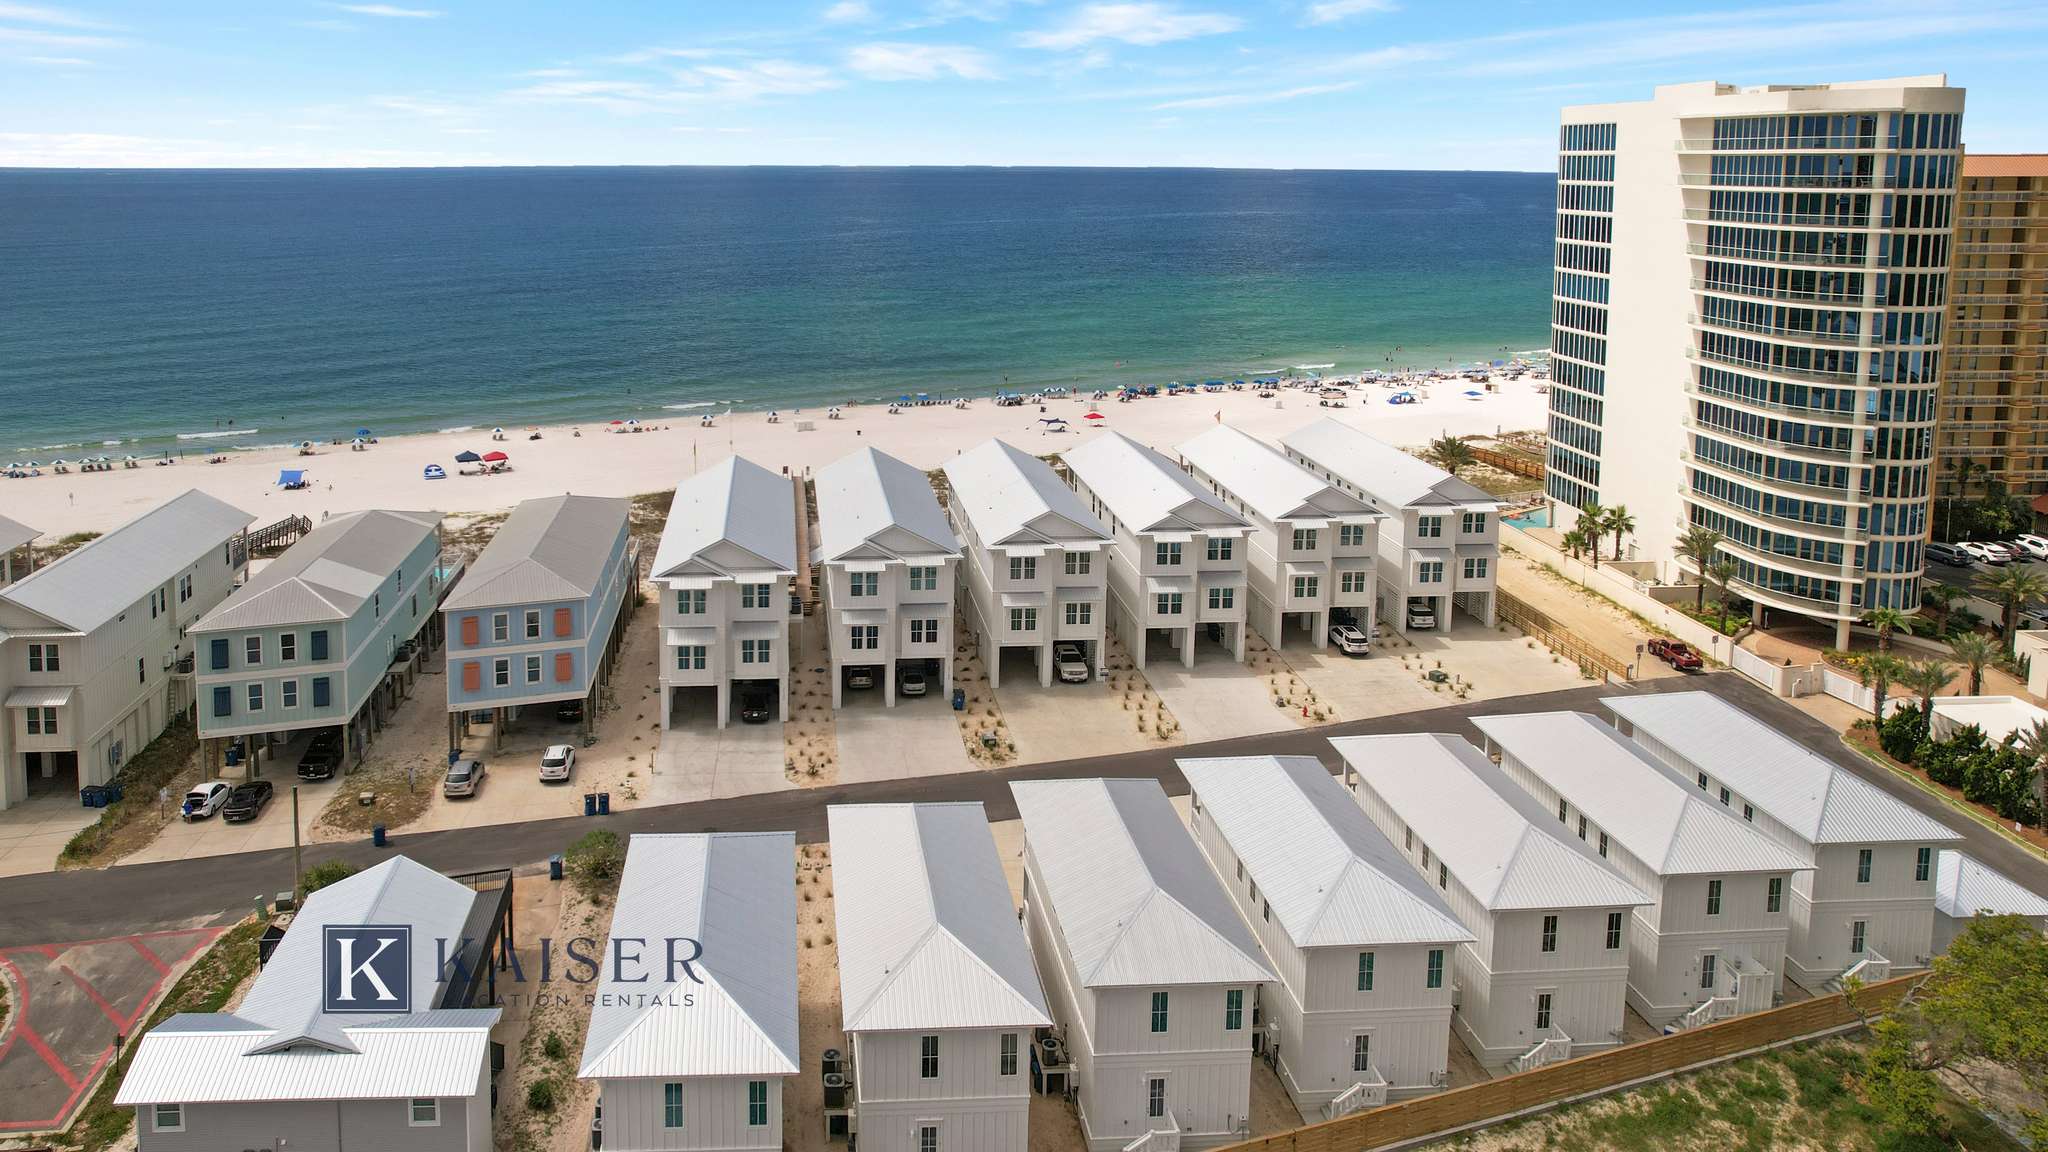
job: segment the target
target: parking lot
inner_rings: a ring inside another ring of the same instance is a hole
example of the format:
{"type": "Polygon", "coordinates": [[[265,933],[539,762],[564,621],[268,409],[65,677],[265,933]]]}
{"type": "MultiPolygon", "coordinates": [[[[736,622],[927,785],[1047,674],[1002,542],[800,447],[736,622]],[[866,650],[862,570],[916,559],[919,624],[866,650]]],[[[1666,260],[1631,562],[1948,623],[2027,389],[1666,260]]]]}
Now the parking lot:
{"type": "MultiPolygon", "coordinates": [[[[148,845],[124,858],[124,863],[140,863],[288,847],[293,843],[292,812],[294,787],[298,790],[300,836],[310,842],[315,823],[343,780],[339,773],[324,780],[300,780],[296,775],[298,760],[313,736],[309,731],[276,748],[260,765],[262,779],[272,783],[275,793],[252,821],[230,822],[219,812],[199,820],[172,819],[148,845]]],[[[164,801],[174,809],[183,797],[171,796],[164,801]]],[[[227,780],[231,785],[243,782],[238,777],[227,780]]]]}

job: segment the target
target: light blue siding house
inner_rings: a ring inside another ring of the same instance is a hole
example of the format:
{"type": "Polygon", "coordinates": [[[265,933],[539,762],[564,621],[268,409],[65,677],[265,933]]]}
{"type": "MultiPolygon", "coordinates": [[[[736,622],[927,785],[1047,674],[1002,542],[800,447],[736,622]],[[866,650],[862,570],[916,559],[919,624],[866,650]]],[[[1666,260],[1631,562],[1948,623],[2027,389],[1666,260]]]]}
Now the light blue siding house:
{"type": "Polygon", "coordinates": [[[225,748],[240,740],[252,756],[303,731],[346,725],[349,757],[359,762],[374,728],[382,726],[418,667],[440,602],[459,570],[442,561],[438,512],[369,510],[336,516],[320,524],[190,629],[197,660],[196,690],[202,757],[211,772],[225,748]]]}
{"type": "Polygon", "coordinates": [[[628,531],[629,500],[565,495],[525,501],[513,511],[443,605],[447,652],[447,704],[451,717],[451,747],[459,740],[461,717],[474,710],[508,710],[505,719],[527,706],[582,700],[587,731],[599,690],[622,641],[624,610],[637,585],[637,556],[628,531]]]}

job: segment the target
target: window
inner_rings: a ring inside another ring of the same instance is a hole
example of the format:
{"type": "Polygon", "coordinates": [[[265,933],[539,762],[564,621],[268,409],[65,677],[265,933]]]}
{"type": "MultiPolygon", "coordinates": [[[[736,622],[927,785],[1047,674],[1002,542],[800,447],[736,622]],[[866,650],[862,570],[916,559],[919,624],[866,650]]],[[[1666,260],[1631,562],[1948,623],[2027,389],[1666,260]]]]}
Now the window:
{"type": "Polygon", "coordinates": [[[1426,977],[1426,988],[1433,989],[1442,988],[1443,976],[1444,950],[1440,949],[1430,949],[1427,954],[1426,977]]]}
{"type": "Polygon", "coordinates": [[[1746,802],[1743,806],[1743,816],[1746,821],[1753,822],[1753,816],[1754,812],[1753,807],[1746,802]]]}
{"type": "Polygon", "coordinates": [[[1851,933],[1850,954],[1855,955],[1861,955],[1865,952],[1867,921],[1857,920],[1851,923],[1851,933]]]}
{"type": "Polygon", "coordinates": [[[1339,526],[1339,533],[1338,546],[1343,547],[1359,547],[1365,544],[1365,525],[1345,524],[1339,526]]]}
{"type": "Polygon", "coordinates": [[[191,598],[193,586],[191,574],[187,574],[180,577],[178,581],[178,598],[180,603],[184,603],[191,598]]]}
{"type": "Polygon", "coordinates": [[[1463,560],[1463,578],[1469,580],[1484,580],[1488,575],[1488,559],[1481,557],[1468,557],[1463,560]]]}
{"type": "Polygon", "coordinates": [[[1154,1077],[1147,1080],[1147,1118],[1156,1118],[1165,1116],[1166,1080],[1160,1077],[1154,1077]]]}
{"type": "Polygon", "coordinates": [[[542,670],[542,658],[538,654],[525,656],[525,683],[534,684],[541,682],[542,670]]]}
{"type": "Polygon", "coordinates": [[[1422,584],[1439,583],[1443,581],[1443,563],[1439,561],[1422,561],[1417,564],[1417,582],[1422,584]]]}
{"type": "Polygon", "coordinates": [[[1177,543],[1156,542],[1155,547],[1155,564],[1159,566],[1177,566],[1181,564],[1182,558],[1182,545],[1177,543]]]}
{"type": "Polygon", "coordinates": [[[1554,915],[1544,915],[1541,922],[1540,950],[1545,953],[1554,953],[1557,949],[1557,939],[1558,917],[1554,915]]]}
{"type": "Polygon", "coordinates": [[[1421,855],[1421,860],[1422,866],[1426,871],[1429,866],[1431,859],[1430,851],[1426,843],[1422,846],[1421,855]]]}
{"type": "MultiPolygon", "coordinates": [[[[209,669],[215,671],[226,670],[230,663],[230,642],[225,638],[214,638],[209,641],[209,669]]],[[[34,664],[36,645],[30,645],[31,671],[36,670],[34,664]]]]}
{"type": "Polygon", "coordinates": [[[1033,608],[1011,608],[1010,613],[1010,630],[1014,632],[1033,631],[1037,629],[1037,610],[1033,608]]]}
{"type": "Polygon", "coordinates": [[[1624,912],[1609,912],[1607,916],[1605,940],[1605,949],[1610,950],[1617,950],[1621,947],[1624,919],[1624,912]]]}
{"type": "Polygon", "coordinates": [[[281,706],[288,709],[297,707],[299,702],[299,682],[295,680],[284,680],[281,684],[281,706]]]}
{"type": "Polygon", "coordinates": [[[279,660],[285,662],[290,662],[297,659],[297,637],[295,633],[288,632],[282,634],[279,638],[279,660]]]}
{"type": "Polygon", "coordinates": [[[939,1131],[937,1125],[920,1125],[917,1130],[917,1152],[939,1152],[939,1131]]]}
{"type": "Polygon", "coordinates": [[[1310,528],[1294,528],[1292,532],[1291,549],[1296,552],[1311,552],[1316,549],[1318,541],[1318,530],[1310,528]]]}
{"type": "Polygon", "coordinates": [[[408,1123],[410,1127],[429,1127],[438,1126],[440,1122],[439,1115],[438,1100],[433,1098],[414,1098],[409,1101],[408,1123]]]}
{"type": "Polygon", "coordinates": [[[1698,772],[1696,776],[1697,787],[1704,792],[1709,786],[1708,777],[1704,772],[1698,772]]]}
{"type": "Polygon", "coordinates": [[[317,677],[312,680],[312,702],[314,707],[319,708],[328,707],[331,701],[331,680],[327,677],[317,677]]]}
{"type": "MultiPolygon", "coordinates": [[[[26,723],[26,734],[54,736],[58,734],[55,707],[26,707],[24,711],[26,723]]],[[[218,687],[215,691],[216,716],[227,715],[231,710],[229,689],[218,687]]]]}
{"type": "Polygon", "coordinates": [[[1767,893],[1767,912],[1772,913],[1782,912],[1783,900],[1784,882],[1783,878],[1774,877],[1768,880],[1767,893]]]}
{"type": "Polygon", "coordinates": [[[1873,853],[1871,849],[1866,848],[1858,850],[1856,877],[1856,882],[1860,884],[1868,884],[1871,880],[1873,853]]]}
{"type": "Polygon", "coordinates": [[[156,1104],[153,1108],[153,1130],[160,1132],[184,1132],[182,1104],[156,1104]]]}
{"type": "Polygon", "coordinates": [[[678,615],[697,615],[704,614],[706,610],[706,590],[677,590],[675,596],[675,610],[678,615]]]}
{"type": "Polygon", "coordinates": [[[1413,851],[1414,841],[1412,827],[1404,824],[1404,851],[1413,851]]]}
{"type": "Polygon", "coordinates": [[[55,644],[29,644],[28,649],[28,671],[33,672],[55,672],[60,670],[59,647],[55,644]]]}
{"type": "Polygon", "coordinates": [[[1208,607],[1213,610],[1227,610],[1234,607],[1234,587],[1213,587],[1208,590],[1208,607]]]}
{"type": "Polygon", "coordinates": [[[1270,901],[1261,901],[1262,915],[1262,919],[1267,922],[1271,921],[1270,901]]]}
{"type": "Polygon", "coordinates": [[[1577,837],[1583,841],[1587,839],[1588,827],[1588,821],[1586,815],[1582,814],[1578,817],[1577,826],[1577,837]]]}
{"type": "Polygon", "coordinates": [[[684,1124],[684,1112],[682,1095],[683,1085],[678,1082],[668,1082],[663,1084],[663,1128],[680,1129],[684,1124]]]}
{"type": "Polygon", "coordinates": [[[504,613],[497,613],[492,616],[492,637],[494,642],[504,642],[509,640],[509,615],[504,613]]]}
{"type": "Polygon", "coordinates": [[[541,612],[536,609],[529,609],[524,612],[523,625],[523,632],[524,638],[530,640],[540,638],[542,634],[541,627],[541,612]]]}
{"type": "Polygon", "coordinates": [[[1422,516],[1417,518],[1417,530],[1416,535],[1420,538],[1440,538],[1442,534],[1443,518],[1439,516],[1422,516]]]}
{"type": "Polygon", "coordinates": [[[251,666],[260,666],[263,659],[263,650],[262,637],[253,635],[245,638],[245,664],[251,666]]]}
{"type": "Polygon", "coordinates": [[[1070,601],[1065,604],[1065,622],[1069,625],[1089,625],[1092,621],[1092,602],[1084,602],[1070,601]]]}
{"type": "Polygon", "coordinates": [[[136,662],[138,677],[138,683],[147,684],[147,674],[146,663],[144,659],[138,658],[136,662]]]}
{"type": "Polygon", "coordinates": [[[1165,991],[1155,991],[1151,994],[1150,1031],[1154,1033],[1165,1033],[1168,1029],[1168,1002],[1169,994],[1165,991]]]}
{"type": "Polygon", "coordinates": [[[773,606],[771,601],[772,585],[764,583],[749,583],[741,586],[743,608],[767,609],[773,606]]]}
{"type": "Polygon", "coordinates": [[[857,598],[878,596],[879,574],[872,572],[850,572],[848,576],[850,597],[857,598]]]}
{"type": "Polygon", "coordinates": [[[1206,546],[1207,559],[1213,561],[1230,561],[1234,554],[1234,540],[1230,538],[1218,538],[1212,537],[1207,539],[1206,546]]]}
{"type": "Polygon", "coordinates": [[[1374,985],[1374,976],[1375,956],[1373,952],[1367,951],[1358,953],[1358,961],[1356,986],[1358,991],[1367,992],[1373,991],[1374,985]]]}
{"type": "Polygon", "coordinates": [[[920,1079],[936,1079],[939,1074],[939,1037],[935,1035],[925,1035],[920,1037],[920,1079]]]}
{"type": "Polygon", "coordinates": [[[1712,879],[1707,882],[1706,914],[1710,916],[1720,915],[1722,907],[1722,879],[1712,879]]]}
{"type": "Polygon", "coordinates": [[[1440,889],[1447,890],[1448,874],[1447,865],[1439,860],[1438,871],[1438,877],[1440,889]]]}
{"type": "Polygon", "coordinates": [[[1717,963],[1717,956],[1712,953],[1704,953],[1701,958],[1701,965],[1700,988],[1712,991],[1716,987],[1717,963]]]}
{"type": "Polygon", "coordinates": [[[1067,575],[1088,575],[1091,570],[1091,555],[1087,553],[1066,552],[1064,556],[1064,570],[1067,575]]]}
{"type": "Polygon", "coordinates": [[[1922,846],[1917,849],[1915,869],[1915,882],[1925,882],[1930,878],[1932,850],[1929,846],[1922,846]]]}
{"type": "Polygon", "coordinates": [[[1243,989],[1231,989],[1226,991],[1225,1012],[1225,1031],[1242,1030],[1243,1010],[1243,989]]]}
{"type": "Polygon", "coordinates": [[[1483,534],[1486,530],[1486,514],[1482,512],[1464,512],[1461,517],[1461,533],[1467,535],[1483,534]]]}
{"type": "Polygon", "coordinates": [[[262,711],[264,704],[264,689],[262,683],[247,684],[246,693],[248,710],[253,713],[262,711]]]}
{"type": "Polygon", "coordinates": [[[676,666],[678,671],[700,671],[706,668],[706,647],[699,645],[678,646],[676,653],[676,666]]]}
{"type": "Polygon", "coordinates": [[[1597,849],[1598,855],[1604,858],[1608,856],[1608,835],[1603,831],[1598,834],[1597,841],[1597,849]]]}
{"type": "Polygon", "coordinates": [[[1007,1077],[1016,1075],[1018,1071],[1018,1035],[1014,1033],[1005,1033],[1000,1036],[999,1051],[999,1075],[1007,1077]]]}
{"type": "Polygon", "coordinates": [[[1731,794],[1729,789],[1724,786],[1719,789],[1719,801],[1725,806],[1730,806],[1731,800],[1731,794]]]}
{"type": "Polygon", "coordinates": [[[1539,1030],[1547,1030],[1551,1027],[1553,994],[1548,992],[1537,993],[1534,1027],[1539,1030]]]}
{"type": "Polygon", "coordinates": [[[938,619],[911,619],[910,624],[910,642],[915,643],[931,643],[939,641],[938,619]]]}
{"type": "Polygon", "coordinates": [[[1159,593],[1155,595],[1155,612],[1160,615],[1178,615],[1182,613],[1183,597],[1181,593],[1159,593]]]}
{"type": "Polygon", "coordinates": [[[1568,801],[1561,797],[1558,804],[1558,819],[1561,824],[1567,822],[1568,816],[1568,801]]]}
{"type": "Polygon", "coordinates": [[[1292,582],[1293,596],[1297,599],[1311,599],[1319,596],[1319,577],[1313,576],[1294,576],[1292,582]]]}
{"type": "Polygon", "coordinates": [[[911,566],[908,571],[909,587],[911,591],[933,591],[937,589],[938,570],[937,566],[911,566]]]}
{"type": "Polygon", "coordinates": [[[768,1084],[766,1080],[753,1080],[748,1082],[748,1117],[747,1122],[749,1126],[765,1126],[768,1122],[768,1084]]]}
{"type": "Polygon", "coordinates": [[[850,647],[854,650],[879,650],[879,625],[854,625],[849,628],[850,647]]]}
{"type": "Polygon", "coordinates": [[[1010,579],[1014,581],[1027,581],[1036,579],[1036,557],[1018,557],[1014,556],[1009,558],[1009,571],[1010,579]]]}
{"type": "Polygon", "coordinates": [[[761,664],[772,663],[772,642],[767,639],[758,639],[750,640],[742,639],[741,644],[741,664],[761,664]]]}
{"type": "Polygon", "coordinates": [[[309,635],[310,660],[323,661],[329,658],[329,634],[327,630],[313,630],[309,635]]]}
{"type": "Polygon", "coordinates": [[[1340,572],[1340,591],[1347,593],[1362,593],[1368,591],[1367,576],[1365,572],[1348,570],[1340,572]]]}
{"type": "Polygon", "coordinates": [[[1370,1071],[1371,1065],[1371,1039],[1369,1034],[1355,1034],[1354,1038],[1352,1058],[1352,1071],[1361,1073],[1370,1071]]]}
{"type": "Polygon", "coordinates": [[[496,658],[493,664],[493,686],[508,686],[511,681],[509,660],[505,658],[496,658]]]}

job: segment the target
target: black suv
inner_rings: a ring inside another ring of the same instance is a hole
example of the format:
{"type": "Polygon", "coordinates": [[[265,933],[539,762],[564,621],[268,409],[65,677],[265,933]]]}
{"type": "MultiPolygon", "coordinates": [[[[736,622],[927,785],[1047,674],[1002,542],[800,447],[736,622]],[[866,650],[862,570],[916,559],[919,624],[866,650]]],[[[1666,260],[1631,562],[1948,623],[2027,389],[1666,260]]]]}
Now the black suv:
{"type": "Polygon", "coordinates": [[[240,822],[252,820],[258,816],[263,808],[273,797],[274,787],[269,780],[256,780],[243,783],[233,788],[221,811],[224,822],[240,822]]]}
{"type": "Polygon", "coordinates": [[[343,760],[343,747],[340,729],[328,728],[315,734],[302,755],[297,766],[297,774],[300,778],[310,780],[322,780],[332,776],[343,760]]]}

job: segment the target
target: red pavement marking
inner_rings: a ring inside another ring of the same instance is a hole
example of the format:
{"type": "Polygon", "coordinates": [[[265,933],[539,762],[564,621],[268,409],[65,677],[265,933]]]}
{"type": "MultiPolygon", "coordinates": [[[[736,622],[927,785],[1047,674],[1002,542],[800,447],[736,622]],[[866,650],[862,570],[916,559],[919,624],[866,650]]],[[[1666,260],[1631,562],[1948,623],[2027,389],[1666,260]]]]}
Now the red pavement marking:
{"type": "Polygon", "coordinates": [[[42,1131],[60,1126],[72,1113],[84,1091],[95,1082],[113,1056],[113,1050],[110,1045],[101,1055],[85,1078],[76,1083],[61,1109],[56,1116],[44,1120],[22,1121],[0,1121],[0,1130],[42,1131]]]}
{"type": "Polygon", "coordinates": [[[169,967],[156,954],[143,944],[139,937],[131,936],[126,939],[137,953],[161,975],[169,974],[169,967]]]}
{"type": "MultiPolygon", "coordinates": [[[[68,965],[59,965],[60,969],[94,1002],[119,1032],[124,1032],[133,1019],[124,1016],[100,994],[94,985],[68,965]]],[[[148,1000],[145,996],[145,1007],[148,1000]]]]}

